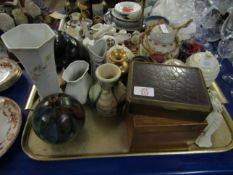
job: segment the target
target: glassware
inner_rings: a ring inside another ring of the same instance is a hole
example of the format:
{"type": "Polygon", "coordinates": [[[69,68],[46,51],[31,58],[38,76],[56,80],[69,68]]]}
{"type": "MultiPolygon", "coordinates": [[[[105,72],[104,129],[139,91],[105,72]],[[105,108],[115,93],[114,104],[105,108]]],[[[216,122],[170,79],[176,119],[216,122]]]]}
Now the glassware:
{"type": "Polygon", "coordinates": [[[223,73],[222,78],[227,84],[231,86],[230,93],[231,97],[233,97],[233,74],[231,73],[226,73],[228,74],[224,74],[223,73]]]}
{"type": "Polygon", "coordinates": [[[217,8],[213,7],[212,7],[205,16],[201,19],[200,23],[203,28],[204,35],[207,41],[212,42],[216,41],[220,39],[220,32],[222,25],[224,21],[222,16],[220,12],[217,8]]]}
{"type": "Polygon", "coordinates": [[[229,7],[232,7],[233,3],[233,1],[231,0],[209,0],[212,5],[216,7],[218,7],[218,8],[222,15],[223,13],[223,15],[228,11],[229,7]]]}
{"type": "Polygon", "coordinates": [[[206,40],[205,36],[206,34],[205,29],[203,27],[202,22],[201,24],[202,20],[202,19],[207,13],[211,7],[212,6],[210,2],[208,1],[210,0],[196,0],[194,1],[195,15],[196,31],[195,35],[194,36],[195,40],[200,44],[204,45],[204,44],[209,42],[207,41],[206,40]]]}
{"type": "Polygon", "coordinates": [[[211,2],[210,4],[209,0],[195,0],[194,3],[196,14],[196,15],[201,16],[201,14],[203,14],[207,12],[208,8],[212,7],[211,6],[211,2]]]}
{"type": "Polygon", "coordinates": [[[233,38],[227,38],[229,39],[224,39],[219,42],[217,51],[219,55],[222,59],[226,58],[228,59],[233,58],[233,38]]]}
{"type": "Polygon", "coordinates": [[[232,36],[233,32],[233,7],[228,10],[229,11],[229,15],[225,21],[224,22],[221,29],[221,39],[224,39],[232,36]]]}
{"type": "MultiPolygon", "coordinates": [[[[233,38],[229,38],[227,39],[227,38],[225,39],[220,41],[218,45],[218,49],[217,49],[219,57],[221,58],[221,62],[223,59],[226,59],[230,61],[232,64],[233,58],[233,38]]],[[[222,75],[222,79],[228,84],[232,86],[233,84],[233,74],[232,74],[227,73],[222,75]]],[[[231,88],[230,93],[233,98],[233,88],[231,88]]]]}
{"type": "Polygon", "coordinates": [[[223,80],[229,84],[233,84],[233,74],[229,74],[231,73],[227,74],[224,74],[222,77],[223,80]]]}

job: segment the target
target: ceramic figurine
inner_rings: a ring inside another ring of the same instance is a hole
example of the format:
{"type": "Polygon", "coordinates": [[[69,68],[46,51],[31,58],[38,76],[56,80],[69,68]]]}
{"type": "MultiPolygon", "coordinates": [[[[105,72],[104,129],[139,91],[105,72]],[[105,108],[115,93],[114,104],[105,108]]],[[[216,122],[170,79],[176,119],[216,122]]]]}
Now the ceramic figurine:
{"type": "Polygon", "coordinates": [[[92,35],[93,39],[97,40],[100,39],[105,35],[114,35],[116,32],[116,28],[115,28],[111,25],[105,24],[103,25],[92,35]]]}
{"type": "Polygon", "coordinates": [[[137,45],[139,41],[140,37],[140,32],[138,31],[134,31],[132,34],[132,36],[130,40],[134,45],[137,45]]]}
{"type": "Polygon", "coordinates": [[[217,94],[215,91],[211,90],[209,90],[209,94],[211,102],[213,107],[213,111],[210,113],[206,119],[208,125],[203,131],[200,136],[196,139],[195,143],[200,147],[204,147],[207,148],[213,146],[212,139],[212,135],[217,131],[224,120],[223,115],[222,117],[223,106],[219,99],[218,100],[217,94]]]}
{"type": "Polygon", "coordinates": [[[66,93],[76,98],[81,104],[85,104],[87,101],[88,97],[88,93],[89,89],[92,84],[92,80],[89,74],[88,73],[89,65],[87,62],[80,60],[73,62],[64,70],[62,77],[63,79],[67,84],[66,83],[65,93],[66,93]]]}
{"type": "Polygon", "coordinates": [[[118,44],[124,43],[124,41],[126,41],[130,39],[131,38],[131,34],[129,33],[122,33],[118,32],[120,33],[116,33],[114,36],[117,43],[118,44]]]}
{"type": "Polygon", "coordinates": [[[76,26],[80,25],[80,13],[76,12],[74,12],[69,15],[70,20],[67,22],[69,26],[74,27],[78,27],[76,26]]]}
{"type": "Polygon", "coordinates": [[[82,40],[82,44],[86,47],[88,48],[89,46],[93,46],[95,42],[95,40],[91,40],[90,38],[86,37],[82,40]]]}
{"type": "Polygon", "coordinates": [[[60,89],[57,77],[55,62],[54,55],[54,42],[55,34],[51,28],[48,25],[40,23],[42,24],[21,24],[5,33],[1,37],[5,45],[9,51],[15,54],[22,64],[31,78],[36,87],[41,98],[43,98],[51,94],[58,93],[60,92],[60,89]]]}
{"type": "Polygon", "coordinates": [[[98,81],[95,85],[92,86],[89,92],[89,98],[91,103],[95,105],[96,109],[102,116],[109,117],[115,116],[118,114],[118,110],[120,105],[124,100],[126,95],[126,87],[119,81],[118,81],[121,75],[121,71],[119,67],[115,65],[110,63],[105,63],[107,64],[100,65],[96,70],[96,77],[98,81]]]}

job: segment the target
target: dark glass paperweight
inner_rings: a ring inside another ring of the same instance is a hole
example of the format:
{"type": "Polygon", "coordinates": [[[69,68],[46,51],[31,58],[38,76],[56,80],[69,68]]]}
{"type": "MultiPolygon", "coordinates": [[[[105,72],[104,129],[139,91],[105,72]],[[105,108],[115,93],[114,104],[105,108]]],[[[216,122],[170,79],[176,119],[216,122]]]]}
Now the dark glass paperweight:
{"type": "Polygon", "coordinates": [[[34,111],[32,115],[32,126],[34,130],[38,137],[45,141],[49,143],[55,144],[62,143],[68,140],[73,136],[78,133],[84,123],[85,119],[85,112],[81,104],[74,98],[66,94],[60,93],[59,94],[55,94],[47,96],[43,100],[39,102],[34,111]]]}

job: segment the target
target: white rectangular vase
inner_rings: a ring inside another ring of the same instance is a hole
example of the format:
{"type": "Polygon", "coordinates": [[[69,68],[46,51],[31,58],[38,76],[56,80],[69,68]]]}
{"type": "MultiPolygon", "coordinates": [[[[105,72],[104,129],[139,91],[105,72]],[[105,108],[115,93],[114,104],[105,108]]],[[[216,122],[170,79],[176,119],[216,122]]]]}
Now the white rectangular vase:
{"type": "Polygon", "coordinates": [[[41,98],[43,98],[51,94],[58,93],[60,92],[60,89],[57,77],[55,61],[54,56],[54,42],[55,34],[49,26],[41,23],[42,24],[22,24],[4,33],[1,37],[5,45],[10,52],[14,53],[23,65],[26,70],[27,71],[36,87],[41,98]]]}

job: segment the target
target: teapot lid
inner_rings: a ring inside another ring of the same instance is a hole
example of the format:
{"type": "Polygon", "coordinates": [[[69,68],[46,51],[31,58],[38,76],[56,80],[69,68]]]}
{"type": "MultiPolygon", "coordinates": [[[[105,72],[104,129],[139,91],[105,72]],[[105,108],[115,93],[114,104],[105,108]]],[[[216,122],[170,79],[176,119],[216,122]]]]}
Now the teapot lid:
{"type": "Polygon", "coordinates": [[[156,25],[155,25],[152,29],[149,35],[150,35],[150,37],[155,43],[162,44],[169,44],[173,42],[174,42],[176,33],[174,29],[168,25],[164,23],[156,25]]]}

